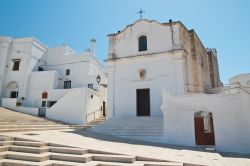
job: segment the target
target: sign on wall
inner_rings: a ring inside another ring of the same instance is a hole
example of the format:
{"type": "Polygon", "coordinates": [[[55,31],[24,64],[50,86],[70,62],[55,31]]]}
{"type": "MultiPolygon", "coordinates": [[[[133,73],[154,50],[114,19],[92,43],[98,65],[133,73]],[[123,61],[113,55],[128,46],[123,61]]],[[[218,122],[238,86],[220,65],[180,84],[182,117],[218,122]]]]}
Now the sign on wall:
{"type": "Polygon", "coordinates": [[[146,77],[146,70],[144,69],[140,69],[139,72],[139,76],[141,80],[144,80],[146,77]]]}

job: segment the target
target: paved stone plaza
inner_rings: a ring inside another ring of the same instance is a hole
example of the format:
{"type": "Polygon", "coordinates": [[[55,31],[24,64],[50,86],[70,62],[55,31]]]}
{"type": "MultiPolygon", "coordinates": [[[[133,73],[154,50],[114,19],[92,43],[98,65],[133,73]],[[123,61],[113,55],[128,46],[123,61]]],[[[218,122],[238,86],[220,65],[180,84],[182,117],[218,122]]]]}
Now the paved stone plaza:
{"type": "MultiPolygon", "coordinates": [[[[8,136],[12,138],[17,138],[17,140],[24,139],[40,141],[52,144],[61,144],[64,146],[68,146],[75,147],[83,149],[90,149],[93,151],[102,151],[108,153],[120,154],[132,156],[140,156],[146,158],[150,158],[167,161],[170,161],[174,163],[184,163],[183,165],[193,164],[196,165],[230,165],[245,166],[250,165],[250,161],[249,156],[232,155],[228,154],[226,155],[213,152],[205,152],[200,149],[196,149],[187,147],[173,146],[163,144],[146,142],[129,139],[124,139],[111,136],[103,134],[99,134],[81,129],[53,129],[55,130],[39,131],[9,132],[1,132],[0,135],[4,136],[8,136]]],[[[14,124],[16,123],[20,124],[21,123],[32,125],[37,123],[54,124],[56,123],[28,115],[14,112],[6,110],[1,108],[1,122],[1,127],[2,127],[10,122],[14,124]],[[3,111],[5,112],[3,115],[3,111]]],[[[135,161],[132,165],[142,164],[142,162],[135,161]]],[[[117,165],[124,165],[124,163],[120,163],[117,165]]],[[[96,165],[96,161],[91,163],[96,165]]],[[[5,151],[0,153],[6,153],[5,151]]],[[[131,165],[127,163],[126,165],[131,165]]]]}

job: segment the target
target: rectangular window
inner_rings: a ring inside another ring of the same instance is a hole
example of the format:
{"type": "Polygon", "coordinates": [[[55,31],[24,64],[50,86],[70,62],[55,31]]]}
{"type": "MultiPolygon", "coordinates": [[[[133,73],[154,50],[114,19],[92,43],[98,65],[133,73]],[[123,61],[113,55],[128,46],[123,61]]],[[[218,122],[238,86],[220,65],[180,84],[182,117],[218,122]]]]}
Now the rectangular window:
{"type": "Polygon", "coordinates": [[[18,98],[18,91],[11,91],[10,96],[10,98],[18,98]]]}
{"type": "Polygon", "coordinates": [[[46,107],[46,101],[42,101],[42,107],[46,107]]]}
{"type": "Polygon", "coordinates": [[[64,81],[64,89],[70,89],[71,87],[71,81],[64,81]]]}
{"type": "Polygon", "coordinates": [[[20,64],[21,60],[19,59],[14,59],[12,60],[14,64],[13,65],[12,71],[13,70],[14,71],[18,71],[19,69],[20,64]]]}
{"type": "Polygon", "coordinates": [[[44,69],[43,68],[39,66],[38,69],[38,71],[44,71],[44,69]]]}
{"type": "Polygon", "coordinates": [[[93,84],[88,84],[88,88],[93,89],[93,84]]]}
{"type": "Polygon", "coordinates": [[[66,75],[70,75],[70,69],[66,69],[66,75]]]}

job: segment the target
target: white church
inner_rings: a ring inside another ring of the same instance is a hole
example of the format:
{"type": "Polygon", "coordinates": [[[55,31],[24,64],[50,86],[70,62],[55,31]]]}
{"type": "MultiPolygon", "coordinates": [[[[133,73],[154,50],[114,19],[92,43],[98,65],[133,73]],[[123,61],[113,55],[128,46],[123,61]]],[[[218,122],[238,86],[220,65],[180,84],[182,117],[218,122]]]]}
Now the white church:
{"type": "Polygon", "coordinates": [[[91,131],[104,133],[122,137],[162,143],[206,148],[207,147],[213,148],[219,151],[229,152],[250,153],[250,132],[249,128],[250,124],[250,74],[242,74],[231,78],[228,86],[224,86],[220,80],[217,56],[217,51],[213,48],[209,49],[204,46],[194,30],[188,30],[180,21],[174,22],[170,20],[166,23],[160,23],[154,20],[140,19],[127,26],[121,31],[108,35],[109,43],[109,48],[108,57],[106,61],[108,77],[107,76],[108,90],[108,120],[91,128],[91,131]]]}
{"type": "Polygon", "coordinates": [[[73,49],[66,45],[50,48],[43,44],[35,38],[20,38],[14,39],[10,37],[0,37],[0,96],[2,108],[4,107],[29,114],[43,116],[47,118],[73,124],[85,124],[93,118],[92,112],[96,112],[97,116],[101,116],[101,114],[105,114],[106,102],[106,74],[105,67],[99,62],[95,56],[95,41],[94,39],[90,41],[90,49],[82,53],[76,53],[73,49]]]}
{"type": "Polygon", "coordinates": [[[144,19],[140,19],[117,33],[108,35],[109,41],[109,50],[107,62],[108,82],[108,117],[141,116],[162,116],[161,106],[162,102],[162,90],[164,89],[176,95],[180,95],[188,93],[206,93],[211,89],[221,85],[218,68],[216,49],[206,49],[201,42],[194,30],[189,30],[180,22],[172,22],[171,20],[167,23],[161,23],[144,19]]]}
{"type": "Polygon", "coordinates": [[[205,47],[194,30],[189,30],[179,21],[160,23],[154,20],[139,19],[122,30],[108,35],[109,44],[106,62],[106,68],[95,58],[95,40],[91,40],[90,49],[83,53],[79,54],[69,47],[65,45],[53,48],[49,48],[34,38],[27,38],[13,39],[9,37],[0,37],[0,90],[1,106],[7,108],[72,124],[87,124],[99,117],[107,116],[107,120],[93,126],[87,130],[121,137],[171,144],[206,148],[210,147],[220,151],[229,152],[250,153],[250,110],[250,74],[241,74],[231,78],[227,86],[223,85],[220,79],[216,49],[205,47]]]}

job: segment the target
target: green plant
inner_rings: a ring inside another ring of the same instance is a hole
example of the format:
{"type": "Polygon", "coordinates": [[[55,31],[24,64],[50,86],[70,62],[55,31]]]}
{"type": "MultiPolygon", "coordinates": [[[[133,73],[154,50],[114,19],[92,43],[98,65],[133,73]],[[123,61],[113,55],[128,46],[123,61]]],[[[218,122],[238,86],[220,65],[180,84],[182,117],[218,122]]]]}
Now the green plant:
{"type": "Polygon", "coordinates": [[[22,104],[22,103],[18,101],[17,103],[16,101],[16,106],[21,106],[22,104]]]}

